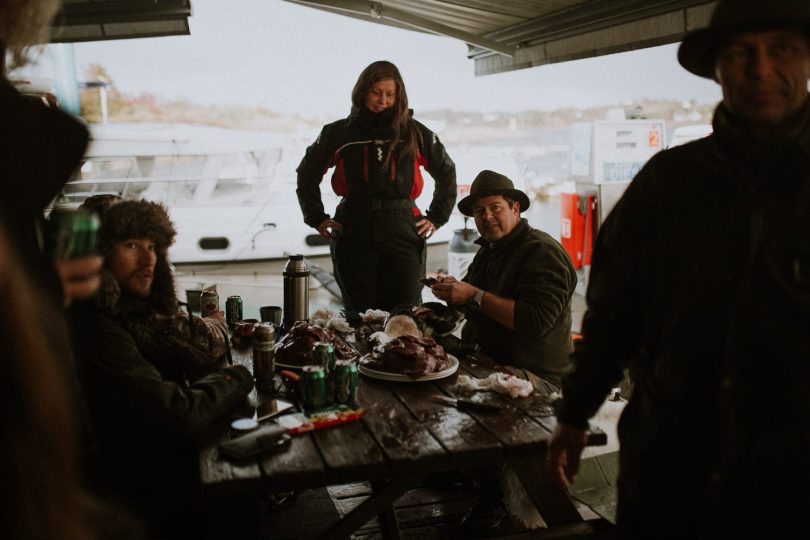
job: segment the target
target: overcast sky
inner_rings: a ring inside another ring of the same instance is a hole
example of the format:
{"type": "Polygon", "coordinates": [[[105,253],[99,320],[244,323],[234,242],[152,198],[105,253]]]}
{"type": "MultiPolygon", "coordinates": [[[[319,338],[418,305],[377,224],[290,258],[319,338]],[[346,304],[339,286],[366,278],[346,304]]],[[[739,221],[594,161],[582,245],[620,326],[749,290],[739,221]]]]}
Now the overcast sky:
{"type": "Polygon", "coordinates": [[[677,64],[675,45],[475,78],[473,61],[466,58],[467,46],[459,40],[390,28],[276,0],[192,0],[191,36],[83,43],[74,45],[79,81],[84,79],[87,65],[97,62],[105,67],[119,89],[127,93],[149,92],[163,98],[181,98],[204,104],[230,104],[257,105],[285,113],[299,113],[305,116],[342,116],[348,113],[351,89],[361,70],[373,60],[386,59],[396,63],[404,76],[412,108],[418,111],[445,108],[460,110],[491,111],[551,110],[566,106],[584,107],[625,103],[640,98],[696,99],[701,103],[713,103],[721,99],[718,86],[688,73],[677,64]]]}

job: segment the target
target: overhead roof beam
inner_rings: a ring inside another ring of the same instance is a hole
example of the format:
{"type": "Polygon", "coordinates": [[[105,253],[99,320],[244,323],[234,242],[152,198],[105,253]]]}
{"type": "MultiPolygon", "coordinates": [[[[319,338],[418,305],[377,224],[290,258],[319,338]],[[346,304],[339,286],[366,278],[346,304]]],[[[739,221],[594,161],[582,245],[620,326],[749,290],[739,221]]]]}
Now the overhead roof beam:
{"type": "Polygon", "coordinates": [[[322,9],[327,8],[333,12],[349,14],[372,20],[388,20],[410,28],[461,40],[477,48],[509,57],[514,55],[515,47],[510,45],[447,26],[409,12],[386,6],[381,2],[371,2],[359,0],[287,0],[293,3],[322,9]]]}
{"type": "Polygon", "coordinates": [[[612,0],[608,2],[588,2],[556,14],[539,18],[485,34],[485,37],[499,42],[515,44],[540,39],[546,40],[563,38],[589,31],[622,24],[712,2],[708,0],[676,0],[651,2],[647,0],[612,0]]]}
{"type": "Polygon", "coordinates": [[[715,2],[711,0],[658,0],[654,2],[643,0],[613,0],[609,2],[589,2],[562,12],[491,32],[485,35],[490,39],[505,40],[516,47],[515,57],[507,59],[480,48],[469,48],[468,57],[475,59],[476,76],[626,51],[677,42],[689,31],[707,24],[715,2]]]}
{"type": "Polygon", "coordinates": [[[65,0],[52,25],[51,42],[70,42],[175,35],[189,35],[188,17],[192,14],[190,0],[65,0]]]}
{"type": "Polygon", "coordinates": [[[104,1],[82,2],[63,2],[60,13],[56,16],[55,24],[79,25],[120,22],[135,22],[174,19],[185,19],[191,15],[191,9],[190,0],[108,0],[104,1]]]}

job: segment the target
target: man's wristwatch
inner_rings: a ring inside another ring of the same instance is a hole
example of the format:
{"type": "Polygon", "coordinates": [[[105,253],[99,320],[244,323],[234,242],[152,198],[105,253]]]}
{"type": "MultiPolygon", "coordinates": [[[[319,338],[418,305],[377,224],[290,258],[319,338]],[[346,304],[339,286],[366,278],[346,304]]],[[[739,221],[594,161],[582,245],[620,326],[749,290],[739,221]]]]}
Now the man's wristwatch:
{"type": "Polygon", "coordinates": [[[469,302],[469,307],[476,310],[480,310],[482,306],[482,302],[485,291],[481,289],[477,289],[474,295],[469,302]]]}

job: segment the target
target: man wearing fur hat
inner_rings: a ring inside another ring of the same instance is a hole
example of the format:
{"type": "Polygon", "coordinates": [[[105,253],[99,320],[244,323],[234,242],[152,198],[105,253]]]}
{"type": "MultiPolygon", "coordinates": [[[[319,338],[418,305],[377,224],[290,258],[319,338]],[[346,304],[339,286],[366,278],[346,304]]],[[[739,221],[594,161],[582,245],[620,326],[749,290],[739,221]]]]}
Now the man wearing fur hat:
{"type": "Polygon", "coordinates": [[[714,135],[655,155],[635,178],[602,227],[596,244],[587,297],[588,310],[583,323],[584,339],[572,357],[574,369],[566,380],[550,457],[559,482],[571,483],[578,468],[587,422],[628,367],[635,387],[619,423],[620,457],[618,524],[623,538],[735,538],[752,534],[770,538],[772,526],[785,538],[807,534],[796,529],[810,504],[810,361],[810,277],[810,99],[810,1],[719,0],[709,26],[686,35],[677,57],[687,71],[719,82],[724,97],[714,113],[714,135]]]}
{"type": "Polygon", "coordinates": [[[76,306],[72,315],[81,381],[98,441],[98,455],[89,469],[98,487],[124,502],[160,534],[171,534],[173,527],[188,527],[194,509],[197,477],[194,438],[213,422],[234,412],[242,405],[253,385],[250,373],[242,366],[228,366],[186,384],[190,368],[210,361],[217,347],[211,345],[211,326],[182,316],[177,303],[167,252],[176,232],[164,206],[144,201],[123,201],[105,209],[99,234],[100,247],[105,260],[102,289],[95,305],[76,306]]]}
{"type": "MultiPolygon", "coordinates": [[[[563,374],[567,370],[572,349],[571,333],[571,301],[577,282],[576,272],[567,253],[561,245],[549,235],[531,227],[521,215],[529,206],[530,201],[525,193],[516,189],[508,177],[485,169],[473,181],[469,195],[457,204],[462,214],[473,217],[481,238],[475,242],[481,246],[462,281],[449,276],[433,286],[432,291],[437,297],[463,309],[467,319],[462,336],[463,341],[480,345],[482,352],[496,360],[504,370],[531,381],[536,388],[547,394],[559,390],[563,374]]],[[[507,516],[499,488],[500,477],[495,469],[473,473],[481,488],[481,500],[464,518],[464,527],[472,531],[494,528],[507,516]]]]}
{"type": "MultiPolygon", "coordinates": [[[[175,288],[167,260],[157,255],[153,272],[156,281],[149,293],[150,301],[136,301],[132,307],[140,303],[140,309],[125,309],[128,313],[122,320],[130,334],[134,337],[142,354],[161,371],[164,376],[177,382],[192,381],[214,368],[220,367],[227,347],[227,329],[222,312],[203,318],[188,314],[180,309],[173,292],[175,288]]],[[[114,212],[112,222],[106,219],[107,209],[121,202],[123,198],[113,195],[90,196],[80,207],[96,212],[106,226],[100,236],[102,253],[113,251],[110,239],[128,237],[134,232],[145,234],[157,244],[168,245],[172,243],[175,233],[173,225],[166,214],[155,206],[141,202],[136,204],[128,203],[126,213],[114,212]]],[[[108,272],[103,294],[99,297],[111,308],[121,300],[121,281],[126,282],[130,288],[136,286],[129,276],[119,275],[114,280],[108,272]]],[[[133,302],[125,296],[124,306],[133,302]]],[[[147,265],[152,263],[148,260],[143,260],[147,265]]],[[[117,261],[108,261],[108,265],[117,261]]]]}

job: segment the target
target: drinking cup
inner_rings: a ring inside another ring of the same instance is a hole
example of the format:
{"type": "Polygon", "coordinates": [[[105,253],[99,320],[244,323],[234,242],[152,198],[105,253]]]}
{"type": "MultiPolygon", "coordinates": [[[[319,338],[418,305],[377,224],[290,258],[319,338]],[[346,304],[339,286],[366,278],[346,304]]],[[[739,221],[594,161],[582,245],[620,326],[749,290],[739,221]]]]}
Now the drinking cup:
{"type": "Polygon", "coordinates": [[[270,322],[277,326],[281,325],[282,319],[282,307],[278,306],[261,306],[259,312],[260,310],[260,317],[262,322],[270,322]]]}
{"type": "Polygon", "coordinates": [[[201,310],[200,296],[202,291],[199,289],[186,289],[186,295],[188,310],[190,314],[192,313],[199,314],[201,310]]]}
{"type": "Polygon", "coordinates": [[[255,327],[260,322],[255,319],[244,319],[235,323],[234,333],[238,335],[243,338],[248,338],[252,337],[255,327]]]}

